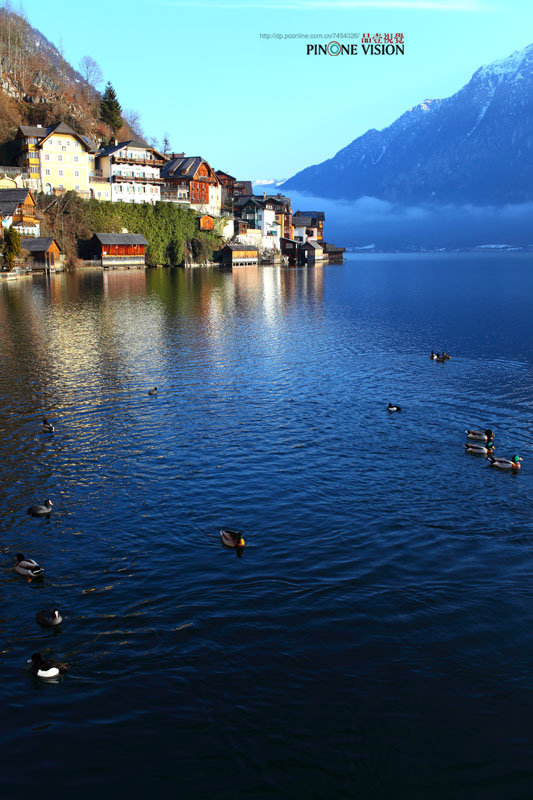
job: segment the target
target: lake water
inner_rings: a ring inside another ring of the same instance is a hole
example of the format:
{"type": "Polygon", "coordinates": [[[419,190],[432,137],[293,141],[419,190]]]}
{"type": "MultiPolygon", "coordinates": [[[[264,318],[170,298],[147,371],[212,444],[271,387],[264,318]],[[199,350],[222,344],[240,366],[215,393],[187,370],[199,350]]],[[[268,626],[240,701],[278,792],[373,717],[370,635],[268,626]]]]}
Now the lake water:
{"type": "Polygon", "coordinates": [[[79,273],[41,277],[0,285],[1,570],[0,580],[2,800],[21,797],[130,798],[314,798],[528,798],[533,796],[533,526],[532,329],[533,265],[527,256],[376,256],[349,256],[344,264],[312,268],[79,273]],[[465,427],[494,429],[497,456],[523,455],[521,474],[502,473],[463,449],[465,427]],[[37,681],[28,673],[27,659],[38,650],[69,662],[71,670],[58,685],[37,681]],[[11,568],[19,550],[45,567],[44,580],[29,583],[11,568]],[[240,558],[220,543],[222,526],[242,528],[247,544],[240,558]],[[58,606],[65,619],[58,631],[38,628],[35,611],[58,606]],[[54,504],[51,519],[30,519],[24,510],[50,496],[54,504]],[[452,353],[445,365],[429,361],[430,348],[452,353]],[[57,426],[53,435],[39,431],[43,413],[57,426]],[[402,414],[388,414],[388,401],[401,404],[402,414]]]}

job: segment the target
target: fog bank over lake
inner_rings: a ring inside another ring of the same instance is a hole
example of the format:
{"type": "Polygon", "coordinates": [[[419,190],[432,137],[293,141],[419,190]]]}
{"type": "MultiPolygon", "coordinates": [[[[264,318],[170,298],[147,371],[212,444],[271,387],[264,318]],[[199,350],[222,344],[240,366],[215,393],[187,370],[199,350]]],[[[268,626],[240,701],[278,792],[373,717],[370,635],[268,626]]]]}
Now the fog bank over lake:
{"type": "Polygon", "coordinates": [[[533,245],[531,222],[533,218],[533,203],[511,205],[478,207],[470,205],[418,206],[399,205],[371,197],[362,197],[353,202],[317,197],[287,190],[286,194],[291,198],[293,210],[324,210],[326,215],[325,239],[338,245],[362,247],[375,243],[377,249],[446,248],[458,248],[494,244],[506,244],[516,246],[533,245]]]}

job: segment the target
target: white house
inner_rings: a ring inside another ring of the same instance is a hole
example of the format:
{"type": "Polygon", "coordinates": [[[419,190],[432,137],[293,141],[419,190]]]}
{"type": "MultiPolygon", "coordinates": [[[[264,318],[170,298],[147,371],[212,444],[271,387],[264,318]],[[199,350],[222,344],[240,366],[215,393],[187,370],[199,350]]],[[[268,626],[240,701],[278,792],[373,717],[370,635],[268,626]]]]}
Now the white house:
{"type": "Polygon", "coordinates": [[[165,156],[160,153],[153,148],[133,140],[117,143],[104,147],[97,153],[95,167],[95,177],[109,181],[111,188],[111,202],[121,201],[131,203],[145,203],[154,204],[161,199],[161,186],[163,182],[161,175],[161,169],[165,162],[165,156]]]}

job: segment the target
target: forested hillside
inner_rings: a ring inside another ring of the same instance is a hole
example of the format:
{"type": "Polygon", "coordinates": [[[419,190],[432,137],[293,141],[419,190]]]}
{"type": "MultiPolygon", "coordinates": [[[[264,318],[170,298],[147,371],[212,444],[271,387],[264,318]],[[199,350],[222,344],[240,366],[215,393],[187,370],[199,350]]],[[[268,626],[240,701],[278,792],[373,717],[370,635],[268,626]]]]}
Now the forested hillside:
{"type": "MultiPolygon", "coordinates": [[[[39,124],[46,126],[62,120],[80,133],[87,134],[97,141],[109,139],[113,131],[101,118],[100,105],[101,97],[100,90],[104,82],[104,77],[98,63],[89,55],[83,56],[75,69],[65,60],[59,48],[50,43],[39,31],[33,28],[23,13],[13,11],[9,2],[4,2],[0,9],[0,163],[9,164],[13,154],[9,144],[13,138],[19,125],[24,124],[32,125],[39,124]]],[[[122,125],[115,133],[120,140],[134,138],[144,140],[138,113],[132,110],[122,111],[122,125]]]]}

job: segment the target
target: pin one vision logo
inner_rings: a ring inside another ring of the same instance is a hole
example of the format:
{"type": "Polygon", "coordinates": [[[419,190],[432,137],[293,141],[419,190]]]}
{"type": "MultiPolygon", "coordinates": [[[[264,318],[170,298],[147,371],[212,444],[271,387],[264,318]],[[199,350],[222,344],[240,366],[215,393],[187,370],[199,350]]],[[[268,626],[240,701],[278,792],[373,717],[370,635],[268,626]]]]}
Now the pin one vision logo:
{"type": "Polygon", "coordinates": [[[360,55],[404,55],[405,51],[404,35],[400,33],[394,34],[363,34],[361,44],[342,44],[334,40],[325,45],[317,44],[306,44],[306,55],[327,55],[335,57],[348,55],[349,56],[360,55]]]}

